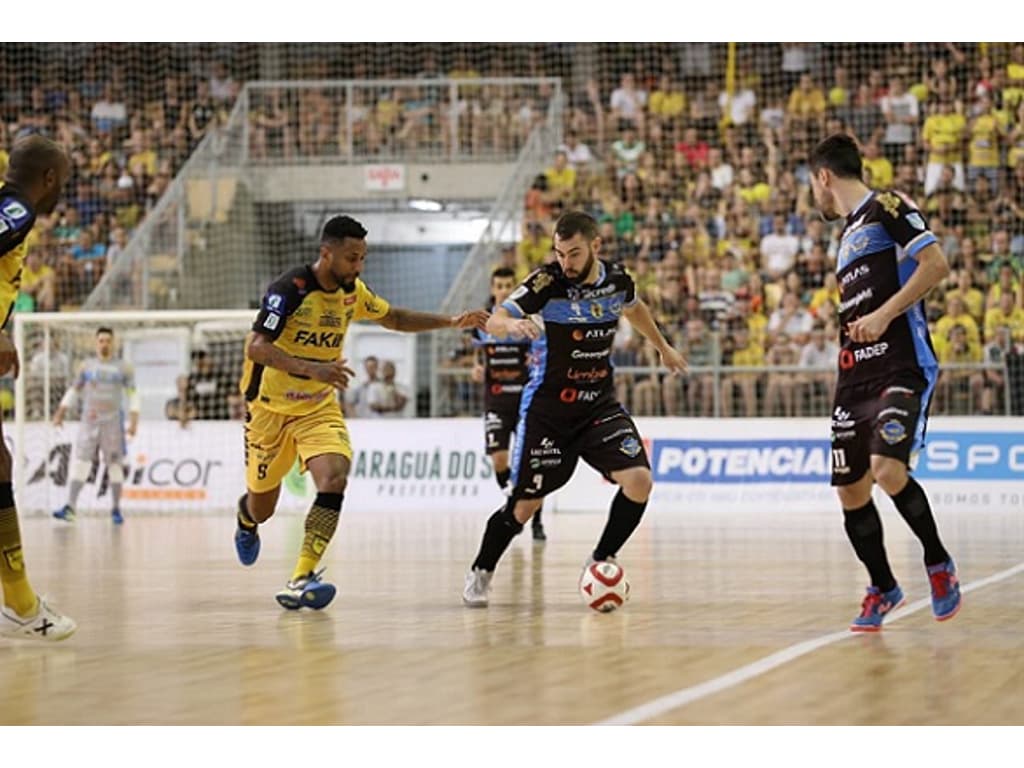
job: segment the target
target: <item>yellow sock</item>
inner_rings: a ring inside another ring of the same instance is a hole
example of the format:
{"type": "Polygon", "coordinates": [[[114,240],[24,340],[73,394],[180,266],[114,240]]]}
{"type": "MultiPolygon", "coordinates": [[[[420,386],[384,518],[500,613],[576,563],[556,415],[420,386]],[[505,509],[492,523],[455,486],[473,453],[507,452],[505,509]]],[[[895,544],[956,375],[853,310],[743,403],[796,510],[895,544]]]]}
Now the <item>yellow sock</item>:
{"type": "MultiPolygon", "coordinates": [[[[330,508],[317,503],[324,494],[319,494],[306,518],[304,539],[298,560],[292,576],[293,581],[305,576],[316,569],[336,529],[340,513],[339,509],[330,508]]],[[[337,505],[340,509],[340,498],[337,505]]]]}
{"type": "MultiPolygon", "coordinates": [[[[23,561],[20,531],[15,507],[11,503],[0,508],[0,581],[2,581],[3,603],[24,618],[34,615],[37,608],[37,597],[28,580],[23,561]]],[[[0,497],[4,496],[4,489],[10,494],[10,484],[0,484],[0,497]]],[[[3,497],[2,501],[9,500],[3,497]]]]}

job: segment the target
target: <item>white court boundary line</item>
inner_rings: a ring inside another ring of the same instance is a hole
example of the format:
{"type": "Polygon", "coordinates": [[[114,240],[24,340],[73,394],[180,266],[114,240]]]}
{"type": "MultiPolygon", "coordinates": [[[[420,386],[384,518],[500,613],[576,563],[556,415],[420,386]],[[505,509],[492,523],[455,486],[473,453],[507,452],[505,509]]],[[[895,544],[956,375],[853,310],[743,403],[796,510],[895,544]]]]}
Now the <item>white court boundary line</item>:
{"type": "MultiPolygon", "coordinates": [[[[859,635],[847,629],[794,644],[759,660],[697,685],[681,689],[595,723],[593,725],[635,725],[680,708],[748,681],[822,648],[859,635]]],[[[1012,567],[966,585],[961,585],[961,592],[964,594],[1010,578],[1024,571],[1024,561],[1012,567]]],[[[918,600],[896,611],[885,619],[886,626],[931,605],[930,597],[918,600]]]]}

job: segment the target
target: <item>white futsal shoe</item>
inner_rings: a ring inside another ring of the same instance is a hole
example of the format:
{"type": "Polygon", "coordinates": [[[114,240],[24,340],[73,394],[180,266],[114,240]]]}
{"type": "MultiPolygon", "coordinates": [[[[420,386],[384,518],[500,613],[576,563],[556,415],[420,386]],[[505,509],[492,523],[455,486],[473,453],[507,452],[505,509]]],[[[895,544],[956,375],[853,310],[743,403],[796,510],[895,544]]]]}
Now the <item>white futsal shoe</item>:
{"type": "Polygon", "coordinates": [[[42,597],[38,597],[38,607],[34,616],[26,618],[20,616],[5,605],[0,612],[0,635],[11,638],[28,639],[53,642],[63,640],[75,632],[77,628],[76,622],[68,616],[61,615],[50,607],[42,597]]]}
{"type": "Polygon", "coordinates": [[[493,572],[488,572],[479,568],[475,568],[466,573],[463,596],[463,603],[469,607],[487,607],[489,598],[490,584],[493,577],[493,572]]]}

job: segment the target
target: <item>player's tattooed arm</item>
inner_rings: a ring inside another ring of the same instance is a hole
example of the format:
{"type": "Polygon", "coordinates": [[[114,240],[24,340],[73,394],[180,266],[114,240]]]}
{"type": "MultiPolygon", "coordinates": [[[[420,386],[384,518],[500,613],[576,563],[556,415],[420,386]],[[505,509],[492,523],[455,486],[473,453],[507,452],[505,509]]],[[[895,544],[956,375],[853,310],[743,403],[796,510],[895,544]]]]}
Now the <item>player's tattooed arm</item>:
{"type": "Polygon", "coordinates": [[[400,307],[391,307],[386,315],[378,320],[379,324],[388,329],[405,332],[417,332],[448,328],[483,328],[488,316],[486,310],[477,310],[467,311],[454,316],[420,312],[400,307]]]}
{"type": "Polygon", "coordinates": [[[345,389],[350,379],[356,375],[344,358],[329,362],[319,362],[302,359],[289,354],[275,345],[270,337],[257,333],[251,333],[246,348],[246,355],[255,363],[326,383],[338,389],[345,389]]]}

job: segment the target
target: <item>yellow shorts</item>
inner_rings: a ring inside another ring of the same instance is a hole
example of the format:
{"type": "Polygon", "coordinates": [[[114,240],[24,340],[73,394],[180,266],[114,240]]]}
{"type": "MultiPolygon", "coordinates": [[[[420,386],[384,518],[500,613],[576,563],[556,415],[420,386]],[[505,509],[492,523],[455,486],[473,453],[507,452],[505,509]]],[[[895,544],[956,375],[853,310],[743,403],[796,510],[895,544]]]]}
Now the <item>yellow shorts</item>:
{"type": "Polygon", "coordinates": [[[329,398],[320,408],[306,415],[284,415],[251,403],[247,407],[245,430],[246,485],[248,490],[255,493],[267,492],[279,486],[291,468],[297,455],[300,460],[300,470],[305,473],[307,460],[322,454],[340,454],[351,461],[352,453],[349,435],[340,408],[334,398],[329,398]]]}

